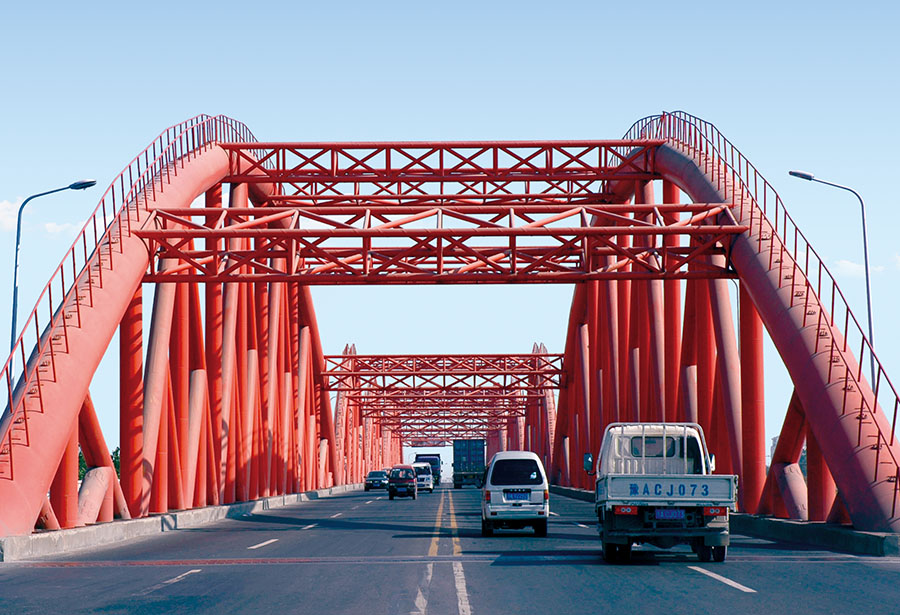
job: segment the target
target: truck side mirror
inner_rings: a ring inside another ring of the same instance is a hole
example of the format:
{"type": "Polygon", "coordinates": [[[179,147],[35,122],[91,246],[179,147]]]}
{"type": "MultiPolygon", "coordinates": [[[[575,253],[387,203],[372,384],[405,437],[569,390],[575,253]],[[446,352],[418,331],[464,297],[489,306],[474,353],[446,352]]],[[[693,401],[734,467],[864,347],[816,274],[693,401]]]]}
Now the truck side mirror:
{"type": "Polygon", "coordinates": [[[585,472],[589,475],[593,475],[594,473],[593,469],[594,463],[593,457],[591,453],[585,453],[583,459],[583,465],[585,472]]]}
{"type": "Polygon", "coordinates": [[[710,454],[709,457],[709,471],[710,473],[715,472],[716,466],[715,458],[715,454],[710,454]]]}

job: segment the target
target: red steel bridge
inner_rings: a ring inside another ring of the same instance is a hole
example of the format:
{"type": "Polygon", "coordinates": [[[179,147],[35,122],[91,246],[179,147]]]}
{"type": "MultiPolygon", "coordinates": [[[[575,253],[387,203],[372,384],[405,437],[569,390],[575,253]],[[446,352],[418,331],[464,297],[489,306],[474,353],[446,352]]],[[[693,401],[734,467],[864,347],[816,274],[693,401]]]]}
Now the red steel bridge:
{"type": "Polygon", "coordinates": [[[792,220],[774,189],[712,124],[679,111],[641,119],[619,140],[490,142],[258,143],[244,125],[225,117],[199,116],[166,130],[116,177],[42,293],[0,375],[5,397],[0,425],[0,536],[62,528],[361,481],[366,471],[399,462],[403,445],[442,444],[453,438],[486,437],[492,450],[523,447],[538,452],[558,484],[588,487],[588,477],[580,470],[582,453],[597,450],[603,427],[611,421],[696,421],[703,425],[722,472],[740,474],[742,510],[801,519],[847,521],[865,530],[900,531],[900,450],[894,437],[899,399],[833,278],[792,220]],[[325,356],[310,292],[312,285],[565,283],[575,286],[563,355],[550,354],[541,344],[520,355],[363,355],[350,345],[339,356],[325,356]],[[767,330],[795,386],[771,468],[765,473],[762,330],[767,330]],[[111,349],[119,358],[121,473],[116,477],[90,394],[99,360],[111,349]],[[739,328],[734,321],[729,282],[736,280],[739,328]],[[806,441],[808,465],[806,482],[796,466],[806,441]],[[78,489],[78,449],[90,468],[78,489]],[[862,366],[874,363],[874,380],[862,366]]]}

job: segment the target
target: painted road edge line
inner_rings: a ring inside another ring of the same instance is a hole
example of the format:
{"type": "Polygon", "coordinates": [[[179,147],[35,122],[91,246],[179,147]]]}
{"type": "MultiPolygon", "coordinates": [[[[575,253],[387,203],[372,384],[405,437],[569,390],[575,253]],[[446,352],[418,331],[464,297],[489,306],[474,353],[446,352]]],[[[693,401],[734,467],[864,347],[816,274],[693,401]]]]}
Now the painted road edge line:
{"type": "Polygon", "coordinates": [[[248,550],[254,550],[268,545],[276,542],[280,539],[274,538],[276,539],[271,539],[255,545],[247,547],[248,550]]]}
{"type": "Polygon", "coordinates": [[[745,586],[737,582],[697,566],[688,566],[689,569],[699,572],[734,588],[746,593],[758,593],[753,589],[745,586]]]}

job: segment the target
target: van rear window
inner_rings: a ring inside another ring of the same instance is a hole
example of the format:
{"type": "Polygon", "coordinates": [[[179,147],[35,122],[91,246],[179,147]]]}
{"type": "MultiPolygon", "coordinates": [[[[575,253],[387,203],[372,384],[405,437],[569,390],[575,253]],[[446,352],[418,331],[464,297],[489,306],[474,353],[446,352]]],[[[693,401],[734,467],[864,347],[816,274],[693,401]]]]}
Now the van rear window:
{"type": "Polygon", "coordinates": [[[502,459],[495,461],[491,475],[490,481],[492,485],[538,485],[543,483],[543,478],[538,465],[534,459],[502,459]]]}
{"type": "Polygon", "coordinates": [[[672,437],[665,437],[665,453],[664,455],[663,437],[647,437],[637,436],[631,438],[631,455],[634,457],[674,457],[676,454],[676,440],[672,437]]]}

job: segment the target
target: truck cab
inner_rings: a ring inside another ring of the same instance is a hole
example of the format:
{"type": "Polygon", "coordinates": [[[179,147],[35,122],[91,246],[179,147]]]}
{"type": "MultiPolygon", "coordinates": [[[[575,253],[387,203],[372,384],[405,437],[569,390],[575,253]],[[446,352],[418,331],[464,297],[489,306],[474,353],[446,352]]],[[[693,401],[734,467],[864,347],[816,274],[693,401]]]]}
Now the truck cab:
{"type": "Polygon", "coordinates": [[[715,459],[708,454],[702,428],[696,423],[614,423],[605,432],[596,466],[592,454],[585,454],[585,470],[595,475],[595,508],[605,561],[628,560],[632,544],[648,543],[661,548],[670,548],[678,544],[689,543],[702,561],[724,561],[729,541],[728,513],[736,506],[737,476],[712,474],[715,459]]]}

